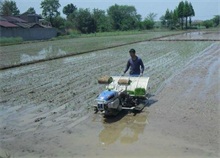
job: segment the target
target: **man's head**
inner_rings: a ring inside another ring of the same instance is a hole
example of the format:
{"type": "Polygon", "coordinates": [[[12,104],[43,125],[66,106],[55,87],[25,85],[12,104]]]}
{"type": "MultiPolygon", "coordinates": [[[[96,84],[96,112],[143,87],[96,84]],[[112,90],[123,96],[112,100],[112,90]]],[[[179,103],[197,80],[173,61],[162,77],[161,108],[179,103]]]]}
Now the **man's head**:
{"type": "Polygon", "coordinates": [[[135,58],[136,57],[135,53],[137,52],[133,49],[130,49],[129,53],[130,53],[131,58],[135,58]]]}

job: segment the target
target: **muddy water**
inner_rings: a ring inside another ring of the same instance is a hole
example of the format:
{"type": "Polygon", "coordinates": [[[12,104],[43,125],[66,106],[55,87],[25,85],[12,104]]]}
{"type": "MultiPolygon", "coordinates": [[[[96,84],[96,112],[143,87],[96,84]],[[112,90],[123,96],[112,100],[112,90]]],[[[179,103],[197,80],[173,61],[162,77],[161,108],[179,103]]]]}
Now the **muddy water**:
{"type": "MultiPolygon", "coordinates": [[[[142,114],[136,114],[134,117],[134,114],[128,114],[124,111],[114,118],[106,118],[102,120],[103,126],[104,129],[99,133],[99,139],[101,144],[104,145],[108,145],[117,143],[122,144],[131,144],[138,141],[141,134],[143,134],[145,127],[148,123],[147,116],[148,118],[148,112],[140,113],[142,114]]],[[[94,122],[96,120],[95,118],[94,122]]]]}
{"type": "Polygon", "coordinates": [[[168,39],[173,40],[177,39],[180,40],[188,40],[186,39],[191,40],[195,39],[199,40],[199,39],[203,40],[201,39],[206,40],[220,40],[220,34],[219,30],[218,32],[210,32],[199,31],[195,32],[190,32],[179,35],[174,36],[170,37],[162,38],[159,40],[170,40],[168,39]]]}
{"type": "MultiPolygon", "coordinates": [[[[1,67],[8,66],[19,65],[23,63],[28,63],[42,60],[54,58],[55,57],[64,56],[68,53],[67,52],[56,46],[51,45],[43,48],[38,48],[38,49],[33,51],[31,48],[31,50],[27,50],[24,46],[24,50],[20,50],[19,52],[14,53],[13,51],[18,51],[16,50],[11,51],[11,52],[4,53],[4,49],[3,52],[0,52],[1,54],[1,58],[3,59],[5,59],[1,61],[1,67]],[[10,56],[13,56],[13,58],[8,57],[10,56]]],[[[22,48],[22,45],[21,46],[22,48]]]]}
{"type": "Polygon", "coordinates": [[[67,53],[59,48],[55,48],[52,46],[47,47],[49,48],[44,48],[40,51],[34,54],[32,53],[31,55],[23,53],[24,54],[20,54],[20,61],[18,62],[23,63],[24,63],[32,61],[36,61],[44,59],[48,59],[57,56],[55,57],[62,56],[63,56],[67,54],[67,53]]]}

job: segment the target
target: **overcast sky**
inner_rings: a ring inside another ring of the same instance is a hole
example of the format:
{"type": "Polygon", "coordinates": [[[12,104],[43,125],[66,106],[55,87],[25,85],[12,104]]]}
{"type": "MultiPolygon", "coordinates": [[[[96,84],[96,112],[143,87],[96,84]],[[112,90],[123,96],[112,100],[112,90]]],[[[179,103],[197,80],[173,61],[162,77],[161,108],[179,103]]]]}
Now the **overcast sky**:
{"type": "MultiPolygon", "coordinates": [[[[63,17],[62,11],[63,7],[70,3],[74,4],[77,8],[88,8],[91,10],[95,8],[96,8],[107,11],[107,9],[111,6],[115,4],[122,5],[130,5],[135,6],[136,9],[138,14],[141,14],[143,20],[150,13],[156,13],[157,15],[156,19],[158,20],[162,15],[164,15],[167,9],[172,10],[174,10],[178,5],[181,0],[59,0],[60,5],[62,6],[58,9],[63,17]]],[[[195,11],[196,16],[192,18],[195,20],[205,20],[210,19],[214,17],[214,15],[220,15],[220,0],[188,0],[192,5],[195,11]]],[[[41,14],[42,13],[42,9],[40,8],[40,4],[42,0],[12,0],[15,1],[17,6],[21,13],[25,12],[28,8],[33,7],[37,13],[37,14],[41,14]]]]}

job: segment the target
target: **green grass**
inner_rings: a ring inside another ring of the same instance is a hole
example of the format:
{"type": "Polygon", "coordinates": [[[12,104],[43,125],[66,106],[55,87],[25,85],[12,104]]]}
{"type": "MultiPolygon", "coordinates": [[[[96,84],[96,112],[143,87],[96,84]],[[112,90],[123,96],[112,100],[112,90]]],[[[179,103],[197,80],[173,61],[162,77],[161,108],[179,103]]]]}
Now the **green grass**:
{"type": "Polygon", "coordinates": [[[134,95],[137,96],[141,96],[145,95],[146,92],[144,88],[135,88],[134,95]]]}
{"type": "Polygon", "coordinates": [[[0,155],[0,158],[11,158],[11,154],[7,152],[6,151],[4,156],[0,155]]]}
{"type": "Polygon", "coordinates": [[[5,37],[1,37],[0,40],[0,46],[9,45],[19,44],[23,42],[23,39],[20,37],[14,37],[16,38],[12,37],[7,38],[5,37]]]}
{"type": "Polygon", "coordinates": [[[128,90],[127,91],[128,94],[138,96],[144,96],[146,94],[146,90],[143,88],[135,88],[135,90],[134,91],[128,90]]]}
{"type": "Polygon", "coordinates": [[[106,32],[101,32],[86,34],[82,34],[78,32],[73,31],[72,33],[71,31],[69,35],[59,36],[55,38],[53,38],[53,40],[62,39],[79,38],[97,37],[116,36],[129,35],[133,35],[144,34],[154,32],[169,32],[173,33],[169,30],[165,29],[156,29],[152,30],[144,30],[140,31],[140,30],[122,31],[106,32]]]}
{"type": "Polygon", "coordinates": [[[134,91],[128,90],[127,89],[127,93],[131,95],[134,95],[134,91]]]}

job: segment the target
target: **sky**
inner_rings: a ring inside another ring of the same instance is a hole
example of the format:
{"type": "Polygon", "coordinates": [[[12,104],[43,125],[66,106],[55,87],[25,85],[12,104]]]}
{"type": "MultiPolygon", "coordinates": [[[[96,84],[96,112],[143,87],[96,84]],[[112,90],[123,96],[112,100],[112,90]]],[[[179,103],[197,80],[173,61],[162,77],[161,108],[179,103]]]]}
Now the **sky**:
{"type": "MultiPolygon", "coordinates": [[[[91,10],[95,9],[94,8],[103,10],[107,11],[107,9],[111,6],[116,4],[121,5],[128,5],[135,6],[137,13],[141,15],[142,19],[146,18],[149,13],[153,13],[157,14],[156,19],[157,21],[163,15],[164,15],[167,9],[172,10],[174,10],[182,0],[59,0],[59,2],[61,6],[58,11],[62,14],[60,15],[64,17],[66,16],[62,13],[62,8],[71,3],[75,5],[77,8],[81,8],[85,9],[88,8],[91,10]]],[[[188,0],[192,5],[194,9],[196,15],[191,19],[194,20],[206,20],[211,19],[216,15],[220,15],[220,0],[188,0]]],[[[25,12],[28,8],[33,7],[38,15],[42,13],[42,9],[40,7],[40,3],[44,0],[12,0],[15,1],[17,6],[21,13],[25,12]]]]}

